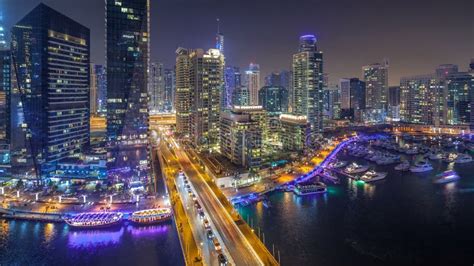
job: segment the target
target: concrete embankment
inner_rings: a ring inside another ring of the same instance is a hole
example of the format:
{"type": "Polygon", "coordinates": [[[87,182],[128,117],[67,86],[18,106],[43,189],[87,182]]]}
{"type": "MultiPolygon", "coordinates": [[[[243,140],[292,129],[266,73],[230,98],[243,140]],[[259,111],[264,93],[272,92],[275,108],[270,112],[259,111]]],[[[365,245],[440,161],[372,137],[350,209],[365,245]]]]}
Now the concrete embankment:
{"type": "Polygon", "coordinates": [[[32,221],[49,222],[63,222],[62,215],[63,214],[57,213],[39,213],[35,212],[23,211],[11,209],[0,208],[0,218],[11,219],[28,220],[32,221]]]}

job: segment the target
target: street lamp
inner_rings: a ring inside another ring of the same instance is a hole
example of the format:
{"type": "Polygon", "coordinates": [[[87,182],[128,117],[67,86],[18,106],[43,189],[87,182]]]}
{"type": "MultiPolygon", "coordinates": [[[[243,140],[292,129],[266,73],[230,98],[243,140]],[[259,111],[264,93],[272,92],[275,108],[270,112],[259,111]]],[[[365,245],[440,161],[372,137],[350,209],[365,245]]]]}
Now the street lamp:
{"type": "Polygon", "coordinates": [[[62,196],[59,196],[59,203],[62,203],[62,196]]]}
{"type": "Polygon", "coordinates": [[[36,193],[35,196],[35,201],[38,201],[39,199],[39,193],[36,193]]]}
{"type": "Polygon", "coordinates": [[[3,196],[4,194],[4,187],[0,187],[1,193],[3,196]]]}
{"type": "Polygon", "coordinates": [[[82,195],[83,199],[83,203],[86,203],[86,198],[87,196],[86,195],[82,195]]]}
{"type": "Polygon", "coordinates": [[[113,195],[110,195],[110,204],[112,204],[113,199],[113,195]]]}
{"type": "Polygon", "coordinates": [[[17,198],[21,197],[20,196],[20,192],[21,191],[17,190],[17,198]]]}

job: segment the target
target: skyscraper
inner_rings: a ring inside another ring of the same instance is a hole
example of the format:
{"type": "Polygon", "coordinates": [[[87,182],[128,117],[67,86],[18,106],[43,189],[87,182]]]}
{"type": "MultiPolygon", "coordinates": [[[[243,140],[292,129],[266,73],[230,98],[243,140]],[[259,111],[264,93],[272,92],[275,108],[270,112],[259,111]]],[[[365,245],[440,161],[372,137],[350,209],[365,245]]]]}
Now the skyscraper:
{"type": "Polygon", "coordinates": [[[90,74],[89,92],[90,104],[90,114],[97,114],[98,110],[98,86],[96,71],[96,65],[92,63],[91,63],[89,68],[90,74]]]}
{"type": "Polygon", "coordinates": [[[210,49],[206,52],[201,49],[196,49],[190,53],[190,83],[192,99],[191,102],[191,131],[192,141],[197,148],[204,150],[218,150],[219,142],[219,130],[221,103],[220,99],[221,95],[221,91],[224,85],[224,56],[216,49],[210,49]]]}
{"type": "Polygon", "coordinates": [[[246,75],[246,86],[248,89],[250,97],[250,105],[258,105],[258,92],[260,88],[260,68],[258,64],[250,63],[249,68],[245,73],[246,75]]]}
{"type": "MultiPolygon", "coordinates": [[[[232,99],[234,92],[235,89],[241,87],[241,75],[240,70],[238,67],[228,66],[225,69],[225,87],[224,94],[222,100],[223,105],[223,109],[231,109],[231,108],[233,104],[232,99]]],[[[241,104],[236,104],[239,105],[241,104]]]]}
{"type": "Polygon", "coordinates": [[[149,80],[148,85],[148,92],[150,97],[149,106],[150,111],[156,113],[165,111],[165,94],[164,73],[163,64],[154,62],[150,66],[149,80]]]}
{"type": "Polygon", "coordinates": [[[216,40],[216,44],[215,48],[219,50],[221,54],[224,54],[224,35],[221,33],[220,28],[220,20],[221,19],[217,18],[217,27],[216,40]]]}
{"type": "Polygon", "coordinates": [[[10,125],[11,121],[10,117],[11,113],[10,101],[11,89],[11,52],[6,42],[5,32],[3,27],[1,13],[0,16],[0,178],[5,177],[10,177],[11,160],[10,143],[10,125]]]}
{"type": "Polygon", "coordinates": [[[176,111],[176,130],[178,134],[185,137],[190,136],[191,130],[190,131],[191,116],[192,90],[191,92],[190,54],[191,50],[183,48],[178,48],[176,51],[177,56],[176,61],[175,73],[176,79],[175,107],[176,111]]]}
{"type": "Polygon", "coordinates": [[[445,81],[446,101],[444,102],[445,106],[444,111],[445,120],[448,125],[469,125],[472,113],[474,109],[472,96],[474,96],[474,73],[464,72],[459,72],[455,73],[447,74],[445,81]]]}
{"type": "Polygon", "coordinates": [[[293,63],[292,67],[293,75],[293,99],[294,103],[292,107],[292,114],[299,116],[306,116],[310,126],[310,134],[319,133],[323,131],[323,56],[322,52],[318,50],[316,43],[316,37],[313,35],[305,35],[300,37],[300,45],[299,52],[293,55],[293,63]]]}
{"type": "Polygon", "coordinates": [[[357,78],[352,78],[348,79],[340,79],[341,99],[341,118],[350,119],[354,121],[361,122],[362,118],[363,112],[366,108],[366,94],[365,96],[366,88],[365,83],[357,78]]]}
{"type": "Polygon", "coordinates": [[[288,91],[285,87],[281,86],[263,86],[259,91],[259,105],[263,107],[264,110],[271,114],[280,114],[288,112],[288,91]]]}
{"type": "Polygon", "coordinates": [[[388,84],[388,60],[383,63],[376,63],[368,65],[362,67],[363,79],[366,84],[366,108],[368,109],[387,110],[388,106],[389,97],[388,84]]]}
{"type": "Polygon", "coordinates": [[[148,143],[148,94],[149,46],[149,0],[106,0],[106,25],[107,93],[107,134],[110,146],[108,170],[118,167],[130,167],[135,178],[138,174],[142,177],[146,176],[148,171],[148,155],[146,147],[148,143]],[[141,158],[132,159],[125,153],[132,147],[141,147],[141,158]]]}
{"type": "Polygon", "coordinates": [[[106,113],[107,91],[107,85],[106,68],[102,65],[95,65],[95,73],[97,84],[97,96],[98,112],[105,114],[106,113]]]}
{"type": "Polygon", "coordinates": [[[164,92],[165,100],[164,98],[165,110],[167,112],[173,112],[175,109],[175,103],[174,105],[175,99],[176,86],[175,77],[175,71],[172,69],[165,69],[164,72],[164,92]]]}
{"type": "Polygon", "coordinates": [[[43,4],[39,4],[13,27],[12,34],[12,45],[13,63],[18,72],[17,83],[22,88],[21,101],[27,131],[30,153],[36,161],[41,166],[42,174],[47,174],[49,165],[67,157],[76,155],[84,150],[89,144],[89,56],[90,52],[89,29],[43,4]]]}

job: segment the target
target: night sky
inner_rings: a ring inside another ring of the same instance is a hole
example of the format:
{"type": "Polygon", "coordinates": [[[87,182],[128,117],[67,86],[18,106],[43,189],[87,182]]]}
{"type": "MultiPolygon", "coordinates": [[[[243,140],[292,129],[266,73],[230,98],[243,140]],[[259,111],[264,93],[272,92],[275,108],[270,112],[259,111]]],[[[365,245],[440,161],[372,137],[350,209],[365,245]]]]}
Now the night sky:
{"type": "MultiPolygon", "coordinates": [[[[299,35],[312,33],[317,36],[320,48],[324,53],[325,72],[329,74],[332,83],[343,77],[360,77],[362,65],[379,61],[386,57],[390,59],[390,85],[398,85],[400,76],[416,74],[432,73],[437,65],[445,63],[459,64],[461,70],[465,70],[474,54],[474,0],[399,0],[395,1],[375,0],[359,1],[273,0],[151,0],[151,54],[152,60],[164,62],[166,68],[174,65],[176,48],[180,46],[188,48],[209,48],[214,45],[217,16],[221,21],[221,30],[225,36],[225,51],[227,64],[245,67],[251,62],[259,63],[263,75],[273,71],[290,68],[292,55],[297,49],[299,35]]],[[[92,61],[100,64],[104,63],[104,0],[46,0],[41,1],[91,29],[92,61]]],[[[3,12],[6,29],[10,28],[40,2],[40,0],[0,0],[0,8],[3,12]]]]}

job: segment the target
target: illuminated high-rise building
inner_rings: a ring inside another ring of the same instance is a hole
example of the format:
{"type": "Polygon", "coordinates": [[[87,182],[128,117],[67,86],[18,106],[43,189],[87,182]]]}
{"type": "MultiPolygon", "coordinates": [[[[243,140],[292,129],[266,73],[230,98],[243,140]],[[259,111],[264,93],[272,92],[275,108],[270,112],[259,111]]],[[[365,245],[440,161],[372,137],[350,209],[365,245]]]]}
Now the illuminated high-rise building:
{"type": "Polygon", "coordinates": [[[175,83],[176,82],[175,102],[176,118],[176,130],[177,134],[185,137],[189,137],[191,132],[191,106],[192,100],[190,62],[190,53],[193,51],[188,49],[182,48],[178,48],[176,52],[175,83]]]}
{"type": "Polygon", "coordinates": [[[341,112],[340,116],[344,119],[349,119],[357,122],[361,122],[362,118],[363,112],[366,108],[366,94],[365,96],[366,88],[366,84],[362,81],[357,78],[352,78],[348,79],[340,79],[341,103],[341,112]]]}
{"type": "Polygon", "coordinates": [[[454,73],[448,74],[445,79],[445,93],[446,98],[444,112],[445,120],[448,125],[469,125],[474,126],[471,123],[471,116],[474,109],[473,103],[474,91],[474,73],[463,72],[454,73]]]}
{"type": "Polygon", "coordinates": [[[164,71],[163,64],[161,63],[152,62],[150,65],[150,69],[148,87],[148,91],[150,99],[149,102],[149,108],[151,112],[155,113],[164,112],[165,110],[165,92],[164,75],[164,71]]]}
{"type": "Polygon", "coordinates": [[[219,130],[221,103],[221,91],[224,85],[224,56],[218,49],[210,49],[206,52],[201,49],[196,49],[189,54],[190,60],[190,71],[189,75],[190,79],[191,95],[191,112],[190,129],[192,141],[196,147],[202,150],[218,150],[219,142],[219,130]]]}
{"type": "Polygon", "coordinates": [[[5,31],[2,22],[2,17],[0,13],[0,178],[5,178],[10,177],[11,161],[11,152],[10,147],[11,141],[10,137],[11,111],[11,103],[10,99],[11,91],[11,52],[6,41],[5,31]]]}
{"type": "Polygon", "coordinates": [[[388,60],[383,63],[376,63],[368,65],[362,67],[363,80],[366,84],[366,109],[383,110],[387,110],[389,101],[388,78],[388,67],[389,69],[388,60]]]}
{"type": "Polygon", "coordinates": [[[293,100],[292,113],[297,116],[305,116],[307,119],[310,126],[310,134],[321,133],[323,129],[323,56],[322,52],[318,50],[316,43],[316,37],[313,35],[305,35],[300,37],[300,45],[299,52],[293,55],[293,62],[292,66],[293,78],[293,100]]]}
{"type": "Polygon", "coordinates": [[[221,19],[217,18],[217,28],[216,39],[216,43],[215,48],[219,50],[221,54],[224,54],[224,36],[222,32],[221,34],[220,27],[220,20],[221,19]]]}
{"type": "MultiPolygon", "coordinates": [[[[235,89],[241,87],[241,75],[240,70],[238,67],[228,66],[225,69],[225,77],[224,75],[225,83],[225,89],[222,98],[222,104],[223,109],[231,109],[234,104],[232,101],[235,89]]],[[[235,104],[238,105],[242,105],[240,104],[235,104]]]]}
{"type": "Polygon", "coordinates": [[[288,91],[285,87],[281,86],[263,86],[259,91],[259,105],[263,107],[268,113],[273,114],[280,114],[288,112],[288,91]]]}
{"type": "Polygon", "coordinates": [[[97,114],[98,112],[98,85],[96,71],[96,65],[92,63],[91,63],[89,68],[90,74],[89,91],[90,105],[90,114],[97,114]]]}
{"type": "Polygon", "coordinates": [[[164,69],[164,99],[165,111],[168,112],[173,112],[175,109],[175,96],[176,88],[175,75],[175,71],[172,69],[164,69]]]}
{"type": "Polygon", "coordinates": [[[65,158],[78,155],[84,151],[89,144],[89,107],[89,87],[90,79],[89,75],[90,35],[89,29],[58,12],[43,4],[39,4],[12,28],[12,45],[13,63],[18,72],[17,83],[23,92],[20,97],[21,103],[15,103],[15,109],[21,105],[22,109],[13,111],[17,115],[24,113],[24,121],[21,125],[27,129],[28,143],[27,147],[31,155],[41,168],[42,175],[47,174],[50,166],[65,158]]]}
{"type": "Polygon", "coordinates": [[[260,68],[258,64],[250,63],[249,68],[245,73],[245,84],[248,89],[250,98],[249,104],[252,105],[258,105],[258,92],[261,87],[260,86],[260,68]]]}
{"type": "Polygon", "coordinates": [[[149,0],[106,0],[106,43],[107,97],[107,135],[109,143],[108,169],[112,170],[126,167],[131,169],[132,177],[146,177],[148,172],[148,154],[147,150],[148,140],[148,84],[150,33],[149,26],[150,11],[149,0]],[[140,158],[132,159],[128,151],[133,149],[140,149],[140,158]]]}
{"type": "Polygon", "coordinates": [[[95,73],[97,84],[97,104],[98,112],[104,114],[106,113],[107,90],[107,85],[106,68],[102,65],[95,65],[95,73]]]}
{"type": "Polygon", "coordinates": [[[429,74],[425,75],[421,75],[405,77],[402,77],[400,81],[400,120],[409,123],[432,125],[440,126],[440,123],[439,119],[440,115],[439,105],[440,107],[443,100],[443,95],[439,93],[443,91],[443,84],[435,74],[429,74]]]}

